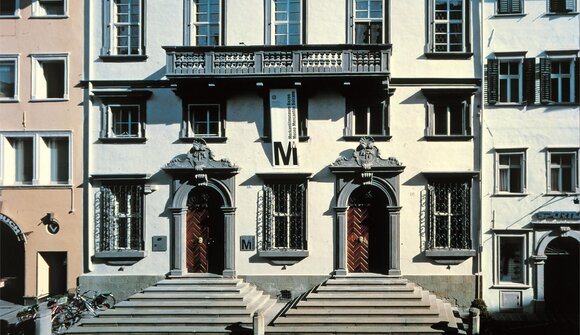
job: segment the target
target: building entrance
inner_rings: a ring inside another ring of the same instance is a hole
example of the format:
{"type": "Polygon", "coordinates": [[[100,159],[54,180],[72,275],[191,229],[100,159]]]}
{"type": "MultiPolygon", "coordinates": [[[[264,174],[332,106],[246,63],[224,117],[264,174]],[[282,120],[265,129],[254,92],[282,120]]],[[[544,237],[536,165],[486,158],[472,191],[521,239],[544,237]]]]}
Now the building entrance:
{"type": "Polygon", "coordinates": [[[389,248],[387,202],[383,194],[373,187],[368,186],[363,186],[354,191],[349,200],[349,207],[347,211],[347,263],[349,273],[361,273],[370,272],[387,274],[388,270],[389,248]]]}
{"type": "Polygon", "coordinates": [[[579,290],[580,285],[579,278],[579,255],[580,243],[575,239],[571,237],[560,237],[551,241],[548,245],[545,251],[547,258],[545,266],[545,298],[547,311],[554,313],[574,315],[577,319],[580,311],[579,290]]]}
{"type": "Polygon", "coordinates": [[[7,301],[20,304],[23,302],[24,290],[24,245],[23,236],[18,236],[14,231],[16,224],[10,219],[1,214],[0,215],[0,295],[1,299],[7,301]]]}
{"type": "Polygon", "coordinates": [[[220,196],[209,188],[206,187],[192,190],[189,196],[187,204],[186,231],[186,263],[187,271],[194,273],[215,273],[221,275],[224,269],[224,221],[223,214],[220,209],[222,205],[220,196]]]}

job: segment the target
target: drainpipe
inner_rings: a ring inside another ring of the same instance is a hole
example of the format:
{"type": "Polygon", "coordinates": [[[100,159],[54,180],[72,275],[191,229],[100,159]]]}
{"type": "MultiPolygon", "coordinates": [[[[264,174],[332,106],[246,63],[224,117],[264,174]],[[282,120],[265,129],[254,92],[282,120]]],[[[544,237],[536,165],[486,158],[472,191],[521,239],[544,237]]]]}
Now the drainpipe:
{"type": "Polygon", "coordinates": [[[479,175],[479,206],[480,204],[479,213],[478,238],[477,255],[478,289],[476,293],[476,298],[483,298],[482,281],[481,277],[482,273],[483,231],[482,227],[483,221],[483,184],[482,180],[483,170],[482,158],[483,150],[483,132],[485,104],[484,97],[485,78],[484,67],[484,52],[483,43],[484,21],[483,8],[484,2],[483,0],[479,0],[479,32],[478,36],[479,40],[480,65],[481,83],[479,117],[479,133],[477,155],[479,175]]]}

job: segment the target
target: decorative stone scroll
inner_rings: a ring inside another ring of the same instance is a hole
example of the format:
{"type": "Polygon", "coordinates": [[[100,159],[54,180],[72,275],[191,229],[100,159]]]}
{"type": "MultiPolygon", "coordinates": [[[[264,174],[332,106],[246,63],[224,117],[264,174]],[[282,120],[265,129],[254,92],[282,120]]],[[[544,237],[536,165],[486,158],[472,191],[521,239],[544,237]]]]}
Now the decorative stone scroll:
{"type": "Polygon", "coordinates": [[[182,170],[184,169],[189,170],[202,171],[206,169],[236,169],[236,167],[227,159],[216,160],[211,150],[203,139],[194,139],[192,147],[188,153],[179,155],[173,159],[162,168],[165,170],[182,170]]]}
{"type": "Polygon", "coordinates": [[[354,168],[361,167],[365,170],[370,170],[374,168],[387,167],[402,167],[402,164],[396,158],[392,157],[385,159],[380,157],[379,149],[375,145],[373,137],[362,137],[358,146],[350,159],[340,156],[330,165],[333,167],[350,167],[354,168]]]}

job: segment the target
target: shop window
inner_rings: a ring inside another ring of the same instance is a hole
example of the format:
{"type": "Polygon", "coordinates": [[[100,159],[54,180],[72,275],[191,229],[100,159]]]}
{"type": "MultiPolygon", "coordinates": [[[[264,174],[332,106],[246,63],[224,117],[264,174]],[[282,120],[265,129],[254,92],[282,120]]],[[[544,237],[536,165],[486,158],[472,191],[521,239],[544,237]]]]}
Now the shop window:
{"type": "Polygon", "coordinates": [[[525,247],[525,236],[497,236],[498,250],[498,262],[497,266],[498,282],[500,284],[526,284],[525,247]]]}

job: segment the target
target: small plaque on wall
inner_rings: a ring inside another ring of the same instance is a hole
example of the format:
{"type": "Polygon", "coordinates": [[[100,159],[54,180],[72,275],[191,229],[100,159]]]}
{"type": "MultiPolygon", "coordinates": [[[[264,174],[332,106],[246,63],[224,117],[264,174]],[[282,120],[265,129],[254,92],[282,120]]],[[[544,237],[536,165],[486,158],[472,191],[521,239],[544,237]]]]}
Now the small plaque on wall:
{"type": "Polygon", "coordinates": [[[255,250],[255,236],[250,235],[246,235],[244,236],[240,236],[240,251],[251,251],[255,250]]]}
{"type": "Polygon", "coordinates": [[[153,236],[152,239],[152,251],[167,251],[167,237],[165,236],[153,236]]]}

